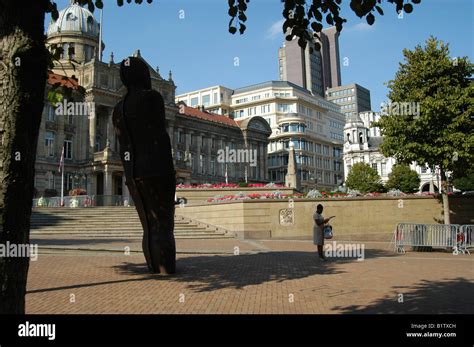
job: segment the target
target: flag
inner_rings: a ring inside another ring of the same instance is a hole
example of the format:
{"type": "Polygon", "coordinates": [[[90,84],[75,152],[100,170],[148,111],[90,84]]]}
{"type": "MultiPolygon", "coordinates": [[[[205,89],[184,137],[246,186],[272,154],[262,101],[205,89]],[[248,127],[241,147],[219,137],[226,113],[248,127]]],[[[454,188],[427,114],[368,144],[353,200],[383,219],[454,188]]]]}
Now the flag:
{"type": "Polygon", "coordinates": [[[61,156],[59,165],[58,170],[59,173],[61,173],[61,168],[64,168],[64,147],[63,145],[61,156]]]}

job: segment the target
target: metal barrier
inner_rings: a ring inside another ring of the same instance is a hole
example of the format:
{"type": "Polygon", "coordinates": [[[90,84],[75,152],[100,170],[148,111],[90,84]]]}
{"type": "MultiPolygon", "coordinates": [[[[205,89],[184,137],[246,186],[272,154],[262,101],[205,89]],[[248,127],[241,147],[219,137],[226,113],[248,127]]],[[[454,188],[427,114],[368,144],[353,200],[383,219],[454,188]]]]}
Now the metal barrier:
{"type": "Polygon", "coordinates": [[[415,248],[415,250],[421,250],[426,247],[453,248],[453,254],[457,254],[464,249],[457,243],[461,236],[459,225],[431,224],[399,223],[396,227],[393,238],[394,248],[397,253],[405,253],[404,246],[410,246],[415,248]]]}
{"type": "Polygon", "coordinates": [[[457,237],[457,241],[458,251],[464,253],[470,254],[469,248],[473,248],[474,246],[474,225],[462,225],[459,232],[457,237]]]}

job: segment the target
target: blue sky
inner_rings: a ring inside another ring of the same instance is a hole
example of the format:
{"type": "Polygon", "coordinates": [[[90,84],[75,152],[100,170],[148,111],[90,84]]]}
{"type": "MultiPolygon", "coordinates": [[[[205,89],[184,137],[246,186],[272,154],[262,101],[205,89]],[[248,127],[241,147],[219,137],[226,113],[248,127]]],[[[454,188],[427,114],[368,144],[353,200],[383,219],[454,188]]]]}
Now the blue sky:
{"type": "MultiPolygon", "coordinates": [[[[145,2],[140,5],[125,3],[120,9],[116,4],[116,0],[104,0],[103,25],[103,39],[105,43],[104,60],[108,62],[110,51],[114,52],[116,62],[140,49],[142,56],[153,66],[159,66],[162,76],[167,78],[169,69],[173,71],[173,78],[177,86],[177,94],[214,85],[222,85],[233,89],[261,82],[278,79],[278,62],[277,53],[284,40],[281,30],[283,6],[279,0],[251,0],[249,5],[247,27],[244,35],[230,35],[228,30],[227,0],[156,0],[150,5],[145,2]],[[234,66],[234,57],[239,57],[240,66],[234,66]]],[[[387,89],[384,83],[393,78],[399,63],[403,59],[402,52],[404,48],[410,49],[423,42],[431,35],[449,43],[452,56],[467,56],[474,61],[474,0],[423,0],[412,12],[399,19],[392,4],[383,3],[384,16],[376,15],[375,24],[371,27],[352,13],[348,5],[350,0],[344,0],[342,14],[348,20],[340,37],[341,74],[343,84],[357,83],[371,90],[372,109],[378,111],[382,101],[386,100],[387,89]],[[348,58],[348,66],[343,65],[344,57],[348,58]]],[[[68,4],[69,0],[58,0],[58,8],[62,9],[68,4]]],[[[99,19],[99,10],[93,14],[99,19]]],[[[51,19],[47,15],[46,24],[51,19]]]]}

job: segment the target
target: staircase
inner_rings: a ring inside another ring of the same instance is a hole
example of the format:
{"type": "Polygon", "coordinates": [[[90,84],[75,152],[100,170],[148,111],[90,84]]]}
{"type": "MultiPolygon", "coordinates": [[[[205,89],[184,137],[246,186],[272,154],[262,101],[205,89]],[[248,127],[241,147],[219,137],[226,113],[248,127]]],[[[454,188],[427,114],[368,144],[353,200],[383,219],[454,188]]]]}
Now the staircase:
{"type": "MultiPolygon", "coordinates": [[[[33,209],[31,220],[31,235],[66,235],[79,237],[96,238],[142,238],[143,230],[137,213],[134,207],[102,207],[80,208],[65,208],[39,208],[33,209]]],[[[179,216],[175,216],[175,226],[174,233],[176,239],[212,239],[233,238],[235,235],[223,229],[179,216]]]]}

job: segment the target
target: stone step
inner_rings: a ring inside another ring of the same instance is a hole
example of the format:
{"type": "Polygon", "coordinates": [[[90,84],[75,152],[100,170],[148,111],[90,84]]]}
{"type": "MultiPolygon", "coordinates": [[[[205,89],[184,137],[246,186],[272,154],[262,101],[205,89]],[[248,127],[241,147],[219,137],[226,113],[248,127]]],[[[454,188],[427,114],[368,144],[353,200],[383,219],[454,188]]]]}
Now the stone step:
{"type": "MultiPolygon", "coordinates": [[[[93,207],[91,208],[38,208],[33,210],[31,221],[31,234],[35,236],[53,236],[66,235],[78,238],[84,237],[91,238],[134,238],[141,239],[143,234],[142,226],[135,208],[119,207],[93,207]]],[[[176,216],[174,233],[176,238],[196,238],[200,239],[221,238],[233,238],[234,234],[200,225],[199,223],[176,216]]]]}
{"type": "MultiPolygon", "coordinates": [[[[93,238],[98,240],[96,241],[111,239],[111,238],[124,239],[134,239],[141,240],[143,236],[143,233],[119,233],[121,234],[108,233],[106,234],[98,232],[90,233],[84,234],[86,233],[63,233],[56,232],[52,233],[37,234],[35,235],[54,236],[58,236],[63,235],[72,236],[76,237],[73,239],[88,239],[93,238]]],[[[196,238],[232,238],[234,236],[223,233],[175,233],[175,238],[191,237],[196,238]]]]}
{"type": "MultiPolygon", "coordinates": [[[[79,223],[70,221],[60,221],[46,220],[41,222],[33,221],[30,224],[31,228],[36,227],[59,226],[65,226],[78,225],[82,227],[86,224],[83,220],[79,223]]],[[[113,224],[122,226],[133,225],[141,225],[140,220],[134,221],[93,221],[95,220],[87,220],[87,225],[105,225],[105,226],[113,224]]],[[[180,228],[186,229],[200,227],[196,224],[191,224],[175,223],[175,227],[180,228]]]]}
{"type": "MultiPolygon", "coordinates": [[[[91,226],[86,229],[84,228],[51,228],[31,229],[31,233],[41,234],[47,232],[56,232],[56,231],[64,233],[70,232],[71,233],[87,233],[91,231],[102,231],[106,232],[109,231],[118,232],[122,232],[137,231],[141,232],[144,230],[140,227],[124,228],[116,228],[112,227],[108,228],[103,228],[95,226],[91,226]]],[[[178,232],[186,233],[191,232],[215,232],[215,231],[203,228],[197,229],[176,229],[173,231],[178,232]]]]}
{"type": "MultiPolygon", "coordinates": [[[[140,236],[140,238],[143,234],[143,231],[139,231],[119,232],[121,233],[113,232],[103,232],[99,230],[92,230],[86,233],[82,232],[72,232],[58,231],[47,231],[39,233],[32,233],[32,235],[40,235],[38,236],[45,235],[81,235],[89,237],[92,235],[96,235],[105,237],[105,236],[109,237],[112,235],[123,237],[127,235],[140,236]]],[[[225,235],[225,233],[223,232],[175,232],[174,235],[225,235]]]]}

